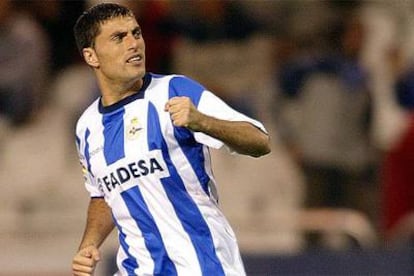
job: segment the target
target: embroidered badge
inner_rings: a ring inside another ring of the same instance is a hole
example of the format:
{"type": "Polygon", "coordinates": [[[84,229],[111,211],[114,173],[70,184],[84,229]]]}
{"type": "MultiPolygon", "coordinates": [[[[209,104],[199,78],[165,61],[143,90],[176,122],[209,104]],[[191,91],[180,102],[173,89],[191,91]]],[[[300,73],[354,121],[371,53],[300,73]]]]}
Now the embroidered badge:
{"type": "Polygon", "coordinates": [[[139,121],[137,117],[133,117],[130,121],[130,124],[127,125],[126,130],[126,136],[128,140],[134,140],[138,138],[141,130],[143,129],[141,126],[139,121]]]}

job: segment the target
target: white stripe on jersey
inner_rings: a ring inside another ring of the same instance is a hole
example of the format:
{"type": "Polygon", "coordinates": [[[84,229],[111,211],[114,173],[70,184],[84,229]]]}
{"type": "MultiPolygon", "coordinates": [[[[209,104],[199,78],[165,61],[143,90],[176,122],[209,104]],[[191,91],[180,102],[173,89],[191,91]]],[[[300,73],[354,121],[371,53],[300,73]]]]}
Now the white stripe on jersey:
{"type": "MultiPolygon", "coordinates": [[[[174,233],[186,233],[176,216],[175,211],[168,198],[163,189],[160,186],[159,189],[163,191],[164,196],[162,200],[166,202],[166,204],[163,209],[159,209],[156,204],[159,199],[154,197],[150,200],[154,183],[150,183],[146,191],[149,205],[152,206],[153,214],[164,240],[167,251],[169,252],[171,256],[177,256],[176,268],[179,275],[202,275],[198,262],[196,253],[187,234],[178,236],[174,233]],[[168,213],[167,217],[174,220],[173,222],[165,221],[165,212],[168,213]],[[175,231],[171,231],[171,227],[176,228],[175,231]],[[193,265],[197,263],[197,267],[193,265]],[[177,246],[178,243],[181,246],[177,246]]],[[[168,113],[164,111],[164,106],[168,99],[167,94],[154,94],[147,93],[146,98],[152,102],[158,109],[159,120],[161,125],[167,124],[171,124],[168,113]]],[[[160,85],[159,89],[168,91],[168,82],[164,81],[156,85],[160,85]]],[[[169,137],[164,137],[165,140],[170,139],[169,142],[175,141],[169,137]]],[[[200,185],[193,185],[193,187],[199,187],[198,190],[202,190],[200,185]]],[[[180,164],[177,168],[181,167],[186,164],[180,164]]],[[[156,78],[153,82],[158,82],[156,78]]],[[[158,89],[154,91],[159,91],[158,89]]],[[[172,130],[172,125],[170,127],[172,130]]]]}
{"type": "MultiPolygon", "coordinates": [[[[216,204],[216,199],[208,197],[201,187],[202,187],[192,169],[188,171],[180,170],[178,172],[185,183],[185,187],[200,210],[204,215],[205,220],[213,236],[213,241],[215,242],[216,252],[223,264],[231,260],[236,256],[239,256],[238,249],[234,253],[234,249],[228,250],[230,248],[234,248],[234,244],[236,243],[236,238],[227,221],[221,213],[216,204]],[[216,232],[216,229],[223,229],[224,226],[227,237],[231,239],[231,243],[228,243],[228,239],[222,237],[223,231],[216,232]],[[227,246],[219,246],[227,243],[227,246]],[[192,183],[199,183],[199,185],[195,185],[192,183]]],[[[176,168],[182,168],[188,165],[188,161],[183,152],[179,150],[174,152],[174,155],[170,149],[171,158],[176,168]]],[[[238,273],[243,270],[243,266],[237,267],[242,262],[239,258],[231,262],[231,265],[225,268],[227,275],[239,275],[238,273]],[[235,269],[234,266],[238,268],[235,269]]],[[[153,93],[147,95],[151,101],[159,108],[168,100],[168,95],[161,95],[153,93]]],[[[160,115],[161,124],[166,124],[173,128],[172,123],[168,114],[163,116],[160,115]]],[[[176,140],[170,140],[169,148],[180,148],[176,140]]],[[[210,156],[207,156],[207,160],[206,165],[210,163],[210,156]]],[[[158,114],[162,114],[163,110],[158,110],[158,114]]]]}
{"type": "MultiPolygon", "coordinates": [[[[154,262],[144,243],[144,239],[135,237],[142,237],[142,232],[133,221],[128,221],[128,227],[123,227],[122,230],[118,230],[119,232],[119,239],[122,240],[122,234],[125,234],[125,241],[130,247],[128,249],[128,253],[126,253],[124,248],[120,245],[117,259],[117,263],[120,270],[121,275],[128,275],[127,269],[123,268],[122,262],[129,258],[128,254],[135,256],[139,256],[138,267],[133,271],[137,275],[151,275],[154,269],[154,262]],[[127,232],[120,233],[122,231],[128,231],[133,232],[133,235],[127,232]]],[[[118,206],[113,215],[122,218],[129,218],[129,212],[126,206],[124,201],[116,199],[116,202],[111,203],[118,206]]]]}

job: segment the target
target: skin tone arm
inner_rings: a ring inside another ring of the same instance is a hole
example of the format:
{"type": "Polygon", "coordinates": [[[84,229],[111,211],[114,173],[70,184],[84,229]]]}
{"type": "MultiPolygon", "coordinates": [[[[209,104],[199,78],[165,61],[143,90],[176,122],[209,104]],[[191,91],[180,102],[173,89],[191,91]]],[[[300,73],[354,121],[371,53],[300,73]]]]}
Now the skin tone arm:
{"type": "Polygon", "coordinates": [[[72,268],[73,275],[82,276],[92,275],[95,269],[97,263],[101,257],[98,249],[99,247],[114,228],[111,211],[109,207],[106,203],[103,198],[91,198],[88,209],[87,222],[85,230],[79,250],[73,259],[72,268]]]}
{"type": "Polygon", "coordinates": [[[270,152],[269,136],[251,124],[246,122],[234,122],[217,119],[206,115],[199,112],[188,97],[173,97],[165,104],[165,111],[169,112],[175,126],[184,127],[196,132],[202,132],[220,140],[238,153],[258,157],[264,155],[270,152]]]}

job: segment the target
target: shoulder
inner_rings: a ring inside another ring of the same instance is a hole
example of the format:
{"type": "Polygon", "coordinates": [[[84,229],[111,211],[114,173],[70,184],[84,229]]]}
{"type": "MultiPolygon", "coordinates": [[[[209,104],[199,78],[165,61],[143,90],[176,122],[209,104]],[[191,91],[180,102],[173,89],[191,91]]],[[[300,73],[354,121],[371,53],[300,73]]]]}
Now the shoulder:
{"type": "Polygon", "coordinates": [[[187,76],[178,74],[163,75],[159,75],[151,73],[151,77],[152,79],[151,84],[152,90],[159,92],[158,88],[168,94],[167,97],[170,98],[178,96],[183,96],[191,98],[192,102],[197,106],[200,100],[201,96],[206,90],[206,88],[198,82],[187,76]]]}
{"type": "Polygon", "coordinates": [[[206,89],[205,87],[198,82],[184,75],[170,75],[169,85],[168,86],[169,94],[169,98],[177,96],[183,96],[191,98],[192,102],[196,105],[199,103],[201,96],[206,89]]]}
{"type": "Polygon", "coordinates": [[[99,98],[98,98],[90,105],[89,105],[81,115],[78,120],[76,126],[76,135],[78,135],[88,129],[91,122],[96,122],[97,118],[101,116],[98,109],[99,103],[99,98]]]}
{"type": "Polygon", "coordinates": [[[205,87],[198,82],[186,76],[182,75],[172,75],[172,77],[170,81],[170,87],[175,90],[176,90],[178,94],[182,94],[183,93],[184,95],[178,95],[180,96],[184,96],[185,94],[186,92],[190,92],[194,93],[195,92],[199,92],[199,93],[205,90],[205,87]]]}
{"type": "Polygon", "coordinates": [[[151,75],[152,82],[168,82],[170,87],[181,88],[185,88],[185,87],[193,89],[196,88],[199,90],[201,89],[205,89],[200,83],[193,79],[187,76],[178,74],[173,74],[165,75],[150,73],[151,75]]]}

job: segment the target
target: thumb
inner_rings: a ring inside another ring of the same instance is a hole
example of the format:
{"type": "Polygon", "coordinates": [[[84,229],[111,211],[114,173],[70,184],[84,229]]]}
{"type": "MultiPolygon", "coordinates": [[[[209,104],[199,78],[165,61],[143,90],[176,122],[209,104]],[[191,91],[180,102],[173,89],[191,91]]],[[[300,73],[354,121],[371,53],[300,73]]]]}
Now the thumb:
{"type": "Polygon", "coordinates": [[[97,248],[93,247],[94,248],[91,248],[90,254],[92,259],[96,261],[96,262],[100,260],[101,258],[99,250],[97,248]]]}
{"type": "Polygon", "coordinates": [[[94,246],[90,246],[85,248],[81,251],[81,255],[85,257],[93,259],[95,261],[99,261],[100,259],[100,253],[98,249],[94,246]]]}

